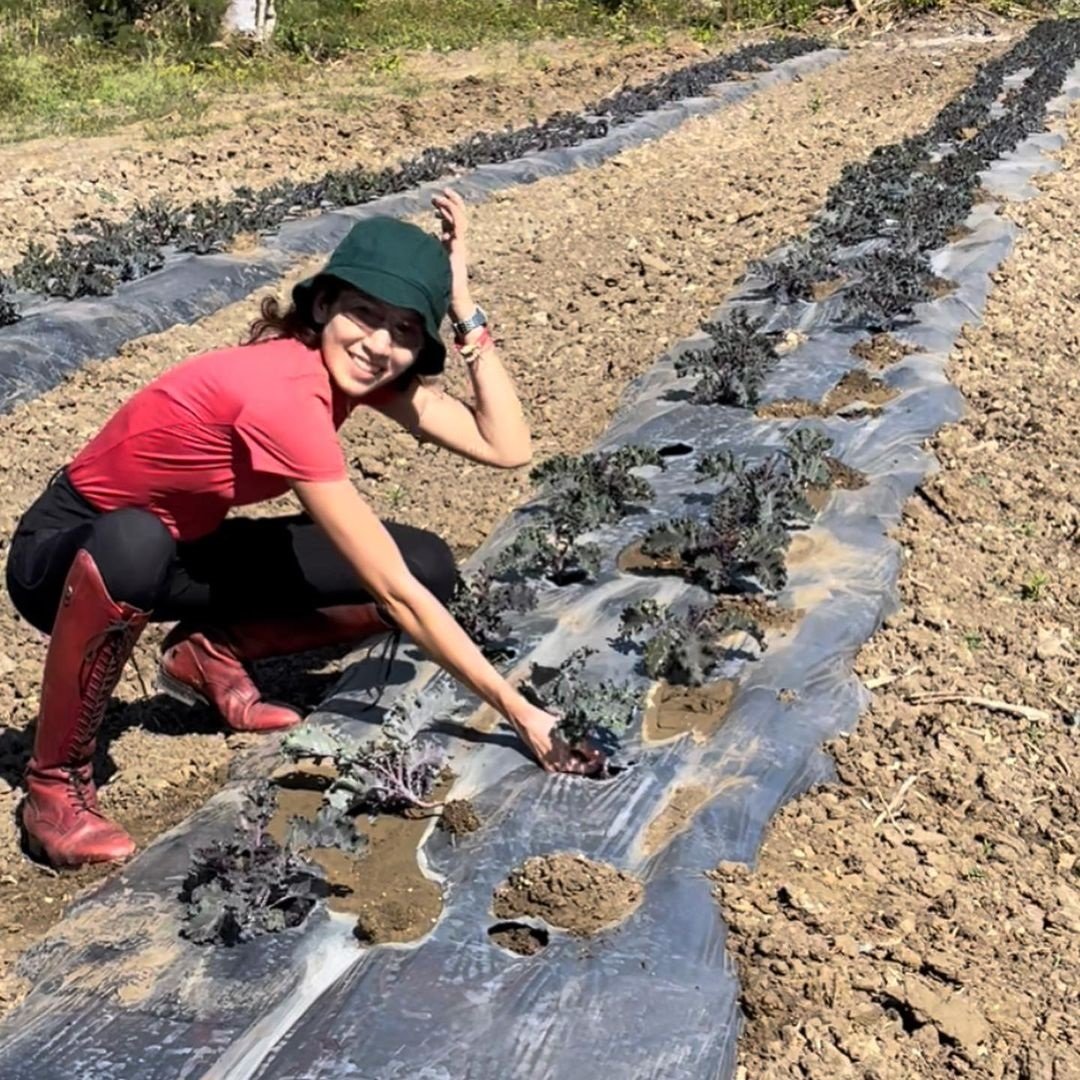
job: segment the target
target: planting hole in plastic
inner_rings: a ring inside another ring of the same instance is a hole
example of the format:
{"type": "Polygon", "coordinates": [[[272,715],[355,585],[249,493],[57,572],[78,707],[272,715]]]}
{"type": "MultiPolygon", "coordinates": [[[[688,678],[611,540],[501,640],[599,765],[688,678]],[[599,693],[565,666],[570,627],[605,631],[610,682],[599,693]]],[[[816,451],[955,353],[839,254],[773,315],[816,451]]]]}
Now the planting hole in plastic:
{"type": "Polygon", "coordinates": [[[507,921],[492,925],[486,932],[494,945],[521,956],[531,956],[541,951],[549,944],[550,935],[547,930],[518,922],[507,921]]]}
{"type": "Polygon", "coordinates": [[[676,442],[661,447],[658,452],[660,456],[665,458],[672,457],[680,457],[693,453],[693,447],[686,443],[682,442],[676,442]]]}

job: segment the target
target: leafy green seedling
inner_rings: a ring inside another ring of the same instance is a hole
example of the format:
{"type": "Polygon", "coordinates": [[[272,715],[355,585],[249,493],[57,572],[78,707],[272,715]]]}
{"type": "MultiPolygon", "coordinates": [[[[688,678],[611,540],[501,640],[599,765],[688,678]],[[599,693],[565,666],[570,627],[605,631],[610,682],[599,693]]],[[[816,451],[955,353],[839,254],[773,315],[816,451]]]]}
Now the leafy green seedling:
{"type": "Polygon", "coordinates": [[[587,682],[583,676],[587,659],[596,650],[584,648],[572,653],[555,672],[533,665],[528,682],[522,686],[523,693],[536,705],[560,717],[556,731],[571,747],[591,745],[609,757],[617,752],[621,735],[635,718],[640,708],[640,693],[611,681],[587,682]]]}
{"type": "Polygon", "coordinates": [[[765,649],[765,635],[760,626],[746,614],[725,608],[691,607],[686,613],[678,614],[652,600],[645,600],[625,608],[622,615],[619,638],[642,643],[644,669],[651,678],[665,680],[670,684],[700,686],[706,682],[711,671],[724,654],[723,641],[733,633],[741,631],[750,635],[761,648],[765,649]]]}

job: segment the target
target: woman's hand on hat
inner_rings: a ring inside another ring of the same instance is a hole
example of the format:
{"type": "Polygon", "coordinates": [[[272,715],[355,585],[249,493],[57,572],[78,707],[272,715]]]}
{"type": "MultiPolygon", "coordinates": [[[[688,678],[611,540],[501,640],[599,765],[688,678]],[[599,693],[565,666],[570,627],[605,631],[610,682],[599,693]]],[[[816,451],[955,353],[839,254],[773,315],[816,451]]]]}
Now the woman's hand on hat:
{"type": "Polygon", "coordinates": [[[451,298],[450,306],[452,315],[459,319],[465,319],[472,315],[475,308],[471,295],[468,278],[468,265],[469,259],[467,238],[468,228],[468,210],[462,197],[451,188],[446,188],[432,199],[442,226],[442,243],[448,254],[452,273],[451,298]]]}
{"type": "Polygon", "coordinates": [[[523,700],[521,707],[512,718],[512,722],[519,735],[544,770],[551,773],[560,772],[587,775],[598,772],[604,765],[604,756],[594,748],[581,746],[572,747],[555,733],[557,718],[523,700]]]}

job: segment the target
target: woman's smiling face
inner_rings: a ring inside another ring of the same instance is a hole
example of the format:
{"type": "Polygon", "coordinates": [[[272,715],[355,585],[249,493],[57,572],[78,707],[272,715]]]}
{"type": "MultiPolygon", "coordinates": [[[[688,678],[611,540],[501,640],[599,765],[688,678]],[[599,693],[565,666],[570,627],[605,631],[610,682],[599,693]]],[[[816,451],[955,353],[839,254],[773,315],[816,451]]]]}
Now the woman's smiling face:
{"type": "Polygon", "coordinates": [[[318,296],[313,306],[314,317],[321,325],[321,350],[324,362],[336,386],[349,397],[361,397],[395,380],[416,361],[424,345],[425,335],[422,317],[414,310],[395,307],[358,290],[346,287],[330,301],[318,296]]]}

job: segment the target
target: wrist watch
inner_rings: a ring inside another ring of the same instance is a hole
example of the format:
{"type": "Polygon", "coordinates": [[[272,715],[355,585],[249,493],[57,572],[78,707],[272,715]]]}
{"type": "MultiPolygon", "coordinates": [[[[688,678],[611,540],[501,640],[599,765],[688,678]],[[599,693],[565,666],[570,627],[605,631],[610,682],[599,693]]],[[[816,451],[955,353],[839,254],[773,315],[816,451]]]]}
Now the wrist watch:
{"type": "Polygon", "coordinates": [[[486,326],[488,322],[486,312],[478,304],[470,317],[463,321],[456,321],[451,316],[451,326],[456,337],[462,339],[473,330],[486,326]]]}

